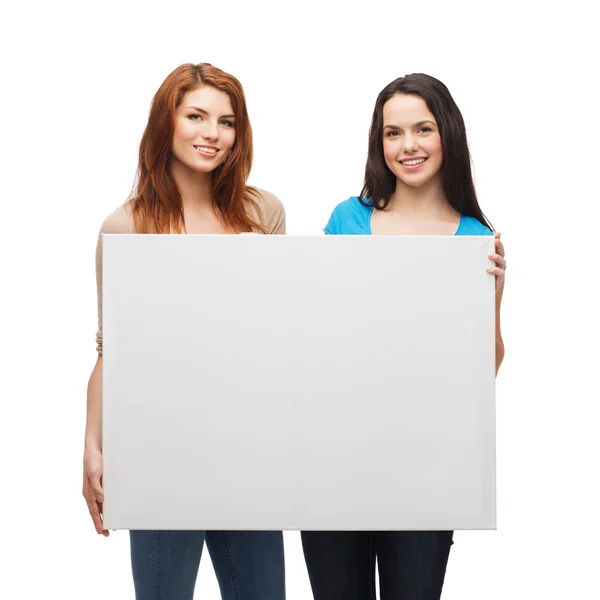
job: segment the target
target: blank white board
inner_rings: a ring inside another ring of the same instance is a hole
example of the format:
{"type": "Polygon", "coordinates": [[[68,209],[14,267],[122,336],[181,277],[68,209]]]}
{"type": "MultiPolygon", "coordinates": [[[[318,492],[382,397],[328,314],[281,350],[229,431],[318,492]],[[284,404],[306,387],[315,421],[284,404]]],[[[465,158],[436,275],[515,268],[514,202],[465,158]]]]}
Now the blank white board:
{"type": "Polygon", "coordinates": [[[495,529],[495,425],[494,420],[495,356],[494,277],[486,272],[493,249],[493,237],[411,236],[103,235],[103,384],[104,524],[107,529],[350,530],[495,529]]]}

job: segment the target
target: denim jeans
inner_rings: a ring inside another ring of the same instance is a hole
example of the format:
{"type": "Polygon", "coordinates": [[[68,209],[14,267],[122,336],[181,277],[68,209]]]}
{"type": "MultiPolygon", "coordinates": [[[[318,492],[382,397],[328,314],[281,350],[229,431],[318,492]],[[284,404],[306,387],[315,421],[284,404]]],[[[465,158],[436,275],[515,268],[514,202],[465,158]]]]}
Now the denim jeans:
{"type": "Polygon", "coordinates": [[[375,600],[375,558],[377,558],[381,600],[440,600],[444,578],[453,535],[453,531],[402,531],[392,532],[378,531],[374,532],[302,532],[302,543],[309,574],[314,600],[375,600]]]}
{"type": "Polygon", "coordinates": [[[214,566],[223,600],[285,600],[285,588],[283,536],[281,531],[167,531],[138,530],[130,532],[131,557],[136,600],[192,600],[203,547],[205,539],[214,566]]]}

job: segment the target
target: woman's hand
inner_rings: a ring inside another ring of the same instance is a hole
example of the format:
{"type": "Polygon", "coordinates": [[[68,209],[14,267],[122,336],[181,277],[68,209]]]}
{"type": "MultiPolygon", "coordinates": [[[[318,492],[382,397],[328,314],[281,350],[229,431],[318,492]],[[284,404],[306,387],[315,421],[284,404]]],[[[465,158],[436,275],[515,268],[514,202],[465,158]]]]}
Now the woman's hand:
{"type": "Polygon", "coordinates": [[[496,263],[496,267],[488,268],[487,272],[495,275],[496,281],[496,292],[497,294],[502,292],[504,286],[506,265],[504,246],[500,240],[501,233],[497,232],[495,234],[495,254],[489,255],[488,258],[496,263]]]}
{"type": "Polygon", "coordinates": [[[109,537],[109,531],[103,531],[102,518],[102,505],[104,498],[101,484],[101,480],[103,469],[103,462],[102,453],[97,450],[90,450],[86,449],[84,456],[83,495],[85,499],[97,533],[109,537]]]}

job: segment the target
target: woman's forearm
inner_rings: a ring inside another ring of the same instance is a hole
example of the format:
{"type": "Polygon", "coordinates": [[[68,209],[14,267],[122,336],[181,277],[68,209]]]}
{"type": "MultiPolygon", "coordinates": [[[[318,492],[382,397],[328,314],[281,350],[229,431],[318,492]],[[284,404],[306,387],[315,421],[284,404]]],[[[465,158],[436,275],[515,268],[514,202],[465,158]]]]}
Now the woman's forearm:
{"type": "Polygon", "coordinates": [[[102,451],[102,356],[98,356],[98,359],[91,374],[88,385],[87,394],[87,413],[85,439],[85,449],[102,451]]]}
{"type": "Polygon", "coordinates": [[[501,338],[496,337],[496,354],[495,352],[496,360],[496,375],[497,375],[501,364],[504,358],[504,346],[503,342],[501,338]]]}
{"type": "Polygon", "coordinates": [[[504,349],[504,345],[501,332],[500,319],[500,312],[502,296],[502,289],[496,295],[495,318],[495,339],[496,341],[495,346],[496,368],[496,376],[504,357],[505,352],[504,349]]]}

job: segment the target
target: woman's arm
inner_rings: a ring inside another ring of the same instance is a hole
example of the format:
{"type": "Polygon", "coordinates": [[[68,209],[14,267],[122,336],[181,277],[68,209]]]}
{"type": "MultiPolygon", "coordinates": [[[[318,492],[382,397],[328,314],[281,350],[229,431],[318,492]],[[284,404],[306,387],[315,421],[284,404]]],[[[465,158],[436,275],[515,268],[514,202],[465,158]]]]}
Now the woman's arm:
{"type": "Polygon", "coordinates": [[[495,247],[496,253],[489,256],[489,259],[495,262],[497,266],[487,269],[488,272],[494,274],[496,278],[495,324],[496,352],[496,376],[504,357],[505,353],[500,324],[500,311],[505,279],[505,271],[506,267],[505,252],[502,242],[500,240],[501,233],[495,233],[495,247]]]}
{"type": "Polygon", "coordinates": [[[497,375],[501,364],[504,358],[504,353],[505,353],[503,340],[502,338],[500,322],[500,313],[502,294],[502,290],[496,294],[495,315],[495,334],[496,342],[495,346],[496,350],[495,354],[496,358],[496,375],[497,375]]]}
{"type": "Polygon", "coordinates": [[[98,355],[96,364],[93,369],[88,383],[87,396],[87,415],[85,437],[85,448],[88,449],[102,451],[102,445],[102,360],[102,356],[98,355]]]}
{"type": "Polygon", "coordinates": [[[96,267],[98,310],[98,330],[96,334],[98,357],[89,380],[87,392],[87,414],[84,449],[83,480],[83,493],[97,533],[109,536],[109,531],[103,531],[102,524],[102,504],[104,499],[102,485],[103,462],[102,451],[102,373],[103,369],[102,356],[103,347],[102,337],[102,233],[131,233],[124,209],[120,207],[109,216],[102,225],[96,248],[96,267]]]}
{"type": "Polygon", "coordinates": [[[89,380],[87,392],[87,413],[85,439],[83,485],[83,493],[91,516],[98,534],[109,535],[109,531],[103,531],[102,516],[103,491],[101,481],[103,470],[102,447],[102,356],[99,356],[93,369],[89,380]]]}

